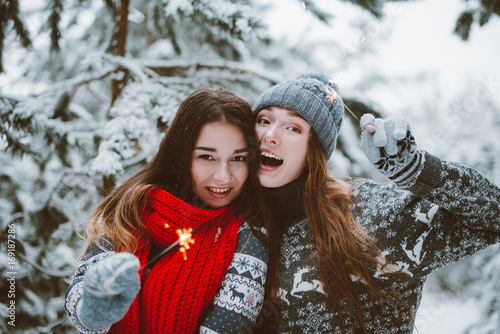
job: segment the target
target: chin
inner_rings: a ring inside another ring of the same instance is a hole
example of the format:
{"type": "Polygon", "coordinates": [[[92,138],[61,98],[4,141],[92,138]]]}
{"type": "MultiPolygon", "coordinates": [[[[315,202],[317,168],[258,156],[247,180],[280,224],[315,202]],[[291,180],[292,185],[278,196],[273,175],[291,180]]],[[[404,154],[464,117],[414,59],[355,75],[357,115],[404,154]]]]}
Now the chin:
{"type": "Polygon", "coordinates": [[[265,175],[261,175],[259,176],[259,180],[260,182],[262,187],[269,188],[275,188],[280,187],[283,185],[280,181],[275,179],[276,178],[269,177],[265,175]]]}

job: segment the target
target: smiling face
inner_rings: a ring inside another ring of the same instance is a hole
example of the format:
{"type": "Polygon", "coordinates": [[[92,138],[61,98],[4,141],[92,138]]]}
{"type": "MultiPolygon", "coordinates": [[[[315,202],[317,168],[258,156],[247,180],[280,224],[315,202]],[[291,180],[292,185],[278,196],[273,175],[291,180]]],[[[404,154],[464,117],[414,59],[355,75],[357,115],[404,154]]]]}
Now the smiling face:
{"type": "Polygon", "coordinates": [[[269,188],[274,188],[283,186],[298,178],[302,173],[306,161],[306,157],[309,134],[311,127],[306,120],[305,120],[296,113],[286,108],[275,106],[271,106],[261,110],[257,116],[256,129],[257,136],[260,144],[260,164],[259,179],[262,186],[269,188]]]}
{"type": "Polygon", "coordinates": [[[191,168],[191,174],[193,186],[193,192],[203,203],[212,208],[219,208],[230,204],[241,192],[248,176],[248,165],[247,161],[249,150],[247,143],[242,133],[237,127],[226,122],[217,122],[204,125],[200,132],[193,152],[191,168]]]}

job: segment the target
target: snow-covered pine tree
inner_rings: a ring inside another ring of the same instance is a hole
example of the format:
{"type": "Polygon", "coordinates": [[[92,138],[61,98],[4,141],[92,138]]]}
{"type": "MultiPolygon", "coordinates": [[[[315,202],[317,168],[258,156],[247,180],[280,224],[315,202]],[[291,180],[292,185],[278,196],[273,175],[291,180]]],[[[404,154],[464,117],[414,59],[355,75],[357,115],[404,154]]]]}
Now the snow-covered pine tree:
{"type": "MultiPolygon", "coordinates": [[[[300,68],[322,69],[308,54],[271,40],[259,19],[262,9],[250,0],[236,2],[231,0],[120,0],[47,0],[43,2],[21,1],[21,7],[13,8],[19,1],[0,2],[0,38],[3,69],[0,91],[0,166],[0,209],[2,250],[6,245],[10,231],[15,231],[16,307],[16,328],[7,324],[7,316],[0,324],[0,331],[31,333],[67,333],[75,331],[65,318],[63,308],[64,293],[82,240],[74,231],[82,232],[89,213],[109,189],[142,166],[152,156],[158,142],[181,101],[198,87],[219,86],[232,90],[252,103],[261,91],[279,80],[290,77],[300,68]],[[118,28],[119,24],[126,24],[125,31],[118,28]]],[[[366,172],[356,158],[359,149],[351,145],[358,140],[356,123],[350,125],[340,141],[336,154],[347,162],[343,166],[359,175],[366,172]]],[[[0,292],[6,296],[9,288],[4,278],[9,269],[7,254],[0,252],[1,279],[0,292]]],[[[358,118],[365,112],[374,112],[370,106],[346,97],[345,102],[358,118]]],[[[303,1],[314,17],[325,22],[332,17],[310,1],[303,1]]],[[[382,1],[352,1],[375,14],[382,1]]],[[[8,314],[8,305],[1,300],[0,309],[2,314],[8,314]]]]}
{"type": "MultiPolygon", "coordinates": [[[[0,92],[1,180],[0,194],[2,249],[7,246],[9,232],[15,232],[15,298],[15,327],[8,324],[9,318],[4,317],[0,325],[0,331],[31,333],[66,333],[75,331],[65,317],[63,306],[64,296],[82,240],[78,234],[83,232],[89,213],[112,187],[142,166],[151,156],[181,101],[195,89],[210,86],[224,87],[253,102],[261,91],[290,74],[283,74],[288,53],[272,43],[258,19],[260,10],[249,1],[236,3],[230,0],[126,1],[75,0],[63,2],[56,0],[45,3],[22,3],[33,41],[31,49],[7,36],[4,52],[5,83],[0,92]],[[117,27],[125,22],[127,28],[122,31],[117,27]]],[[[9,271],[7,253],[0,253],[1,276],[0,291],[6,296],[9,288],[6,275],[9,271]]],[[[2,314],[8,314],[8,302],[1,301],[0,308],[2,314]]]]}

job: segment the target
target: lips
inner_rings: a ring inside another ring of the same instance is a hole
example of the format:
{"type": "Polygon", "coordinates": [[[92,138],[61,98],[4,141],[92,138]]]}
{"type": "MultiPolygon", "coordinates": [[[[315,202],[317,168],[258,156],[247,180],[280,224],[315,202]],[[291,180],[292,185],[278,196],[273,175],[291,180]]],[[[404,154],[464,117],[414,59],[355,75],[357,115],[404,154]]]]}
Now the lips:
{"type": "Polygon", "coordinates": [[[230,193],[232,189],[231,187],[206,187],[206,188],[213,197],[218,198],[223,198],[227,197],[230,193]]]}
{"type": "Polygon", "coordinates": [[[260,163],[261,170],[266,171],[273,171],[279,168],[283,163],[283,158],[280,157],[275,154],[274,153],[267,150],[262,150],[261,152],[260,159],[261,165],[260,163]]]}

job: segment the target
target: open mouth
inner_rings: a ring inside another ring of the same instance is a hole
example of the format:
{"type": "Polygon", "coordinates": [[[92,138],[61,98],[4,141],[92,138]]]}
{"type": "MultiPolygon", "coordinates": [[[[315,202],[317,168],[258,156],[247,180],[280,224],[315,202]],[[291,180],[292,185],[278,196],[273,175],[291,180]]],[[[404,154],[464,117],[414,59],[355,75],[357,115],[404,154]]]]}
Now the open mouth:
{"type": "Polygon", "coordinates": [[[208,187],[208,190],[214,193],[223,194],[227,193],[231,188],[227,187],[229,188],[218,188],[208,187]]]}
{"type": "Polygon", "coordinates": [[[232,189],[231,187],[220,188],[212,187],[206,187],[206,188],[210,193],[213,198],[220,199],[227,197],[230,193],[232,189]]]}
{"type": "Polygon", "coordinates": [[[260,160],[262,164],[266,167],[277,167],[282,165],[283,163],[283,159],[270,152],[265,151],[261,151],[260,160]]]}

